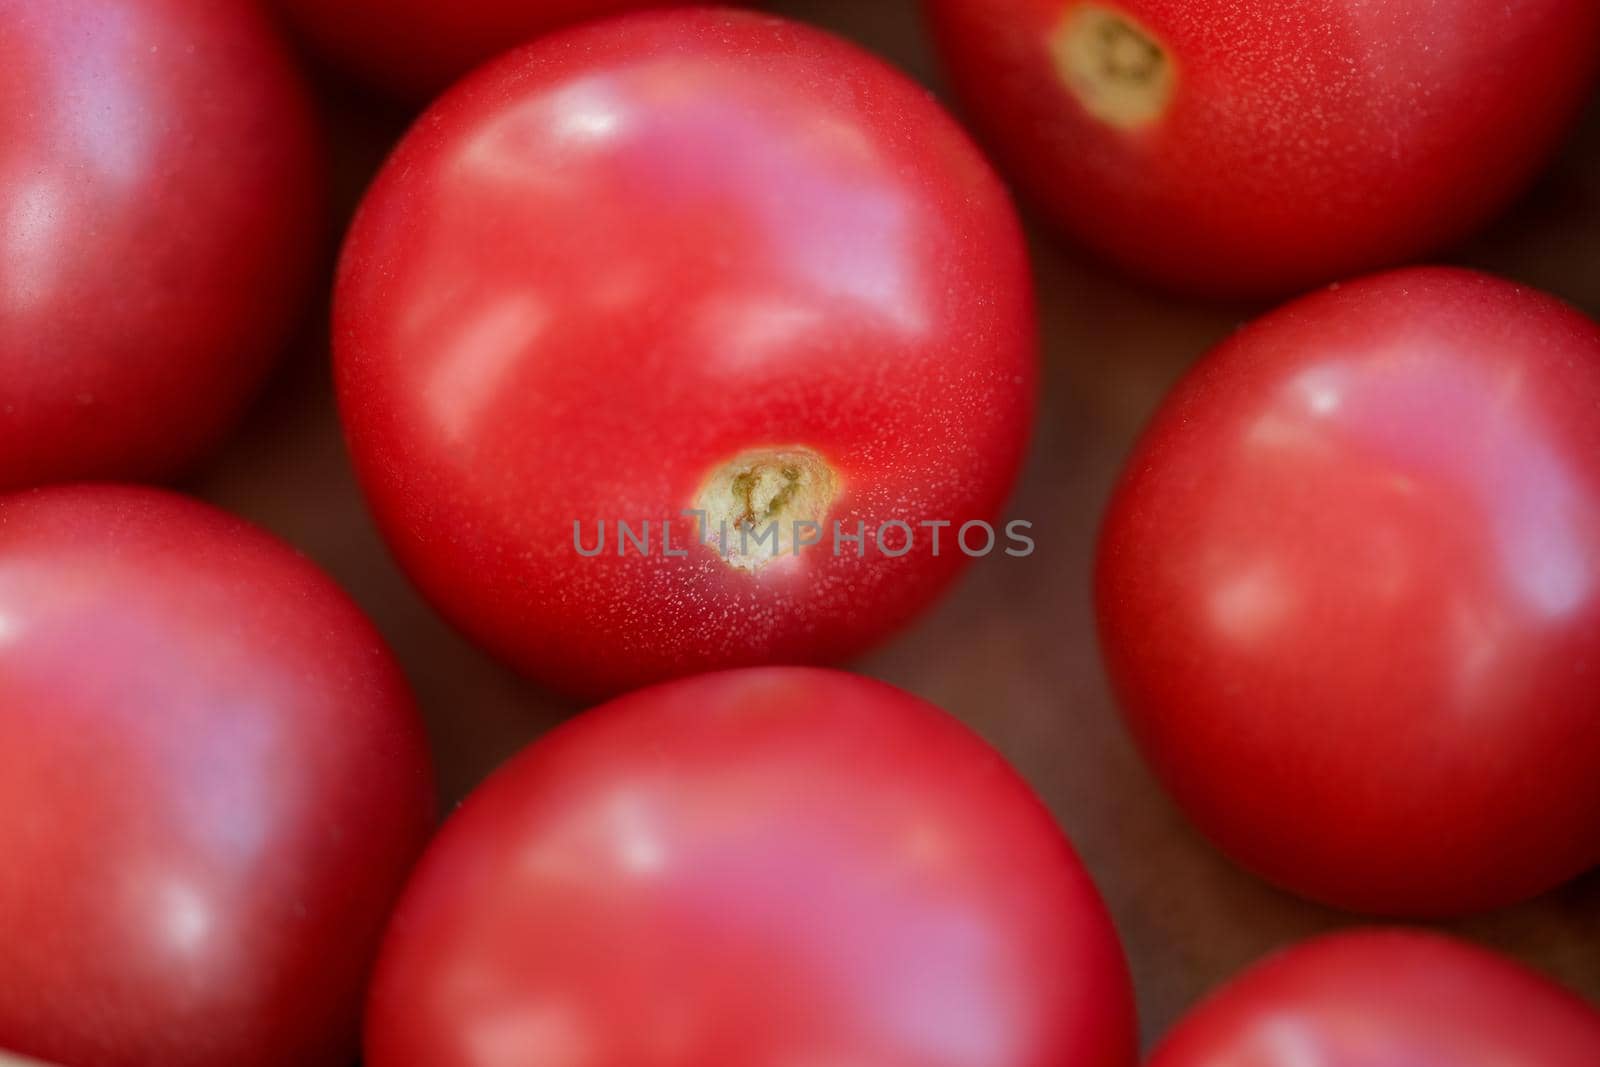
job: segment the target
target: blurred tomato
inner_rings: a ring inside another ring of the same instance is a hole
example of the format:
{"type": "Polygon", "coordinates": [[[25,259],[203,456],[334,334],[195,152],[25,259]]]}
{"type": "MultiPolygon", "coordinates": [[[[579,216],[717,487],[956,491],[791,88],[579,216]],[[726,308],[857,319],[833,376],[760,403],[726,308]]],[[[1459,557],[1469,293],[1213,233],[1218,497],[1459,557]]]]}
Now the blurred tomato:
{"type": "Polygon", "coordinates": [[[1600,50],[1600,5],[1591,0],[1387,0],[925,0],[936,36],[958,90],[1017,178],[1066,230],[1123,266],[1170,286],[1211,294],[1275,294],[1418,257],[1465,235],[1503,207],[1545,161],[1590,91],[1600,50]]]}
{"type": "Polygon", "coordinates": [[[321,230],[322,174],[309,103],[280,42],[255,4],[240,0],[0,0],[0,489],[84,478],[160,478],[179,472],[213,444],[251,397],[300,314],[321,230]]]}
{"type": "Polygon", "coordinates": [[[1297,892],[1346,908],[1386,914],[1447,915],[1507,904],[1543,891],[1600,861],[1600,498],[1600,328],[1551,297],[1479,274],[1417,268],[1334,287],[1263,318],[1208,355],[1168,397],[1127,466],[1104,527],[1098,570],[1099,621],[1108,668],[1132,727],[1161,777],[1200,827],[1244,865],[1297,892]]]}
{"type": "Polygon", "coordinates": [[[276,541],[208,507],[151,489],[51,488],[0,499],[0,1047],[78,1067],[343,1067],[355,1056],[360,997],[388,906],[431,825],[433,798],[426,746],[403,679],[373,628],[327,578],[276,541]]]}
{"type": "Polygon", "coordinates": [[[432,96],[477,65],[540,34],[576,21],[666,4],[671,0],[397,0],[274,0],[329,61],[394,95],[421,100],[432,96]]]}
{"type": "Polygon", "coordinates": [[[1129,982],[1117,939],[1091,881],[1047,812],[1000,757],[940,710],[879,683],[821,670],[779,668],[711,675],[639,692],[579,717],[525,751],[472,796],[431,847],[404,897],[384,946],[367,1021],[369,1067],[498,1067],[508,1064],[662,1067],[685,1064],[870,1064],[876,1067],[1129,1067],[1135,1058],[1135,1031],[1129,982]]]}
{"type": "MultiPolygon", "coordinates": [[[[556,35],[504,59],[458,86],[415,126],[369,193],[348,241],[336,303],[335,341],[341,406],[360,475],[383,531],[411,575],[446,614],[499,654],[551,686],[592,696],[714,667],[839,660],[873,644],[920,612],[989,538],[962,525],[994,518],[1016,476],[1030,431],[1036,378],[1033,308],[1025,250],[1008,197],[976,151],[925,91],[850,44],[780,19],[731,12],[688,10],[636,15],[556,35]],[[782,537],[776,554],[745,535],[782,537]]],[[[995,554],[1018,544],[996,536],[995,554]]]]}
{"type": "Polygon", "coordinates": [[[1174,1029],[1149,1062],[1149,1067],[1539,1067],[1591,1067],[1600,1062],[1600,1015],[1571,992],[1508,960],[1466,944],[1428,934],[1399,931],[1365,931],[1335,935],[1304,944],[1262,963],[1217,993],[1174,1029]]]}

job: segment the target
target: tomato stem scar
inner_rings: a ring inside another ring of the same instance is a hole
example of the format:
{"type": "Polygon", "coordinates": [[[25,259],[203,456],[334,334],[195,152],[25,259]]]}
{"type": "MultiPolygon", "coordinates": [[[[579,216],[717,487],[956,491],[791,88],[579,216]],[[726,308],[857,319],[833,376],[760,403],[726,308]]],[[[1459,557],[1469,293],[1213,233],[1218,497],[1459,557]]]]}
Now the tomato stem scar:
{"type": "Polygon", "coordinates": [[[1096,4],[1079,4],[1070,9],[1051,39],[1051,50],[1059,75],[1085,109],[1096,119],[1121,129],[1134,129],[1153,123],[1166,112],[1176,84],[1175,65],[1169,52],[1150,31],[1122,12],[1096,4]]]}
{"type": "Polygon", "coordinates": [[[797,526],[802,535],[807,523],[822,527],[835,496],[837,480],[832,470],[818,453],[802,446],[748,451],[721,465],[707,478],[696,497],[694,509],[703,515],[705,539],[716,547],[730,566],[752,573],[796,551],[797,526]]]}

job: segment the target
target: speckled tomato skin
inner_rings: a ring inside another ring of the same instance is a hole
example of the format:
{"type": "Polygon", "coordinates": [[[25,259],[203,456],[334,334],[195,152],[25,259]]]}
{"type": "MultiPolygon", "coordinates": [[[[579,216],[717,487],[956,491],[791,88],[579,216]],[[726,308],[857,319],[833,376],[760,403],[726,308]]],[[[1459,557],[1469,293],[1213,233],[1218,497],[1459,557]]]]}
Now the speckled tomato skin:
{"type": "Polygon", "coordinates": [[[363,81],[397,97],[425,101],[476,66],[539,35],[584,20],[669,4],[668,0],[386,0],[273,0],[324,57],[363,81]]]}
{"type": "Polygon", "coordinates": [[[1293,891],[1351,911],[1420,917],[1454,916],[1506,905],[1543,892],[1599,863],[1600,859],[1600,456],[1600,326],[1547,295],[1475,272],[1418,267],[1327,288],[1254,322],[1203,359],[1166,399],[1126,465],[1103,527],[1095,581],[1100,637],[1110,677],[1130,726],[1160,777],[1197,825],[1236,861],[1293,891]]]}
{"type": "Polygon", "coordinates": [[[361,999],[388,908],[432,828],[435,801],[426,740],[401,673],[370,623],[329,579],[286,546],[229,515],[161,490],[76,485],[0,495],[0,1048],[75,1067],[345,1067],[355,1058],[361,999]]]}
{"type": "Polygon", "coordinates": [[[1423,256],[1463,237],[1503,207],[1545,162],[1592,88],[1600,45],[1600,6],[1589,0],[1450,0],[1095,0],[1096,6],[1128,13],[1164,43],[1176,62],[1177,90],[1163,119],[1128,132],[1102,123],[1088,115],[1054,68],[1048,41],[1077,0],[925,0],[932,27],[959,95],[1013,175],[1068,233],[1136,274],[1182,291],[1221,296],[1278,295],[1423,256]]]}
{"type": "Polygon", "coordinates": [[[1132,1067],[1137,1053],[1132,992],[1117,936],[1089,876],[1046,810],[1000,756],[941,710],[878,682],[814,668],[768,668],[710,675],[647,689],[583,714],[525,750],[471,796],[430,847],[398,908],[384,945],[368,1013],[366,1050],[369,1067],[495,1067],[510,1063],[581,1063],[588,1067],[677,1067],[684,1064],[869,1064],[880,1067],[1132,1067]]]}
{"type": "Polygon", "coordinates": [[[154,480],[180,474],[206,453],[245,407],[300,319],[324,231],[324,162],[310,102],[285,45],[253,0],[0,0],[0,321],[0,490],[84,478],[154,480]]]}
{"type": "Polygon", "coordinates": [[[449,617],[509,661],[557,690],[595,696],[711,668],[837,660],[862,651],[922,611],[966,561],[948,528],[936,557],[926,530],[917,549],[897,559],[830,542],[751,574],[728,567],[682,515],[711,471],[752,448],[806,446],[830,463],[842,486],[829,518],[874,532],[884,522],[993,520],[1015,478],[1029,437],[1035,396],[1036,335],[1026,251],[1007,195],[976,150],[923,90],[850,44],[784,20],[746,13],[695,10],[636,15],[546,38],[468,79],[421,118],[366,197],[343,256],[335,310],[336,367],[342,411],[362,482],[384,534],[413,578],[449,617]],[[624,520],[656,529],[656,550],[617,558],[614,527],[604,556],[582,559],[574,546],[575,520],[592,548],[597,522],[624,520]],[[660,552],[660,523],[672,519],[680,559],[660,552]]]}
{"type": "Polygon", "coordinates": [[[1573,993],[1510,960],[1465,943],[1430,934],[1400,930],[1363,930],[1337,934],[1302,944],[1256,966],[1209,998],[1166,1037],[1147,1067],[1281,1067],[1303,1063],[1326,1067],[1587,1067],[1600,1061],[1600,1014],[1573,993]]]}

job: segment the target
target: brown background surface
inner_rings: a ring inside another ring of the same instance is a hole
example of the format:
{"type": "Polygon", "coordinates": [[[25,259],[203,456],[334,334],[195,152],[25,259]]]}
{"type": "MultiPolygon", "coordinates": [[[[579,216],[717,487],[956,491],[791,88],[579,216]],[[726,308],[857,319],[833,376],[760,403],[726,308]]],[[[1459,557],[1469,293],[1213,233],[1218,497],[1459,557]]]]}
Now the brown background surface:
{"type": "MultiPolygon", "coordinates": [[[[1090,561],[1098,517],[1122,457],[1163,392],[1195,357],[1259,309],[1184,303],[1125,282],[1033,224],[1031,228],[1043,320],[1045,392],[1033,456],[1008,514],[1034,521],[1040,549],[1033,558],[981,560],[940,607],[887,648],[853,667],[924,696],[963,718],[1003,751],[1030,780],[1078,846],[1109,902],[1131,958],[1147,1041],[1160,1034],[1204,992],[1273,948],[1354,919],[1287,897],[1240,872],[1212,851],[1154,785],[1121,729],[1098,662],[1089,599],[1090,561]]],[[[572,711],[497,665],[440,622],[400,576],[368,521],[344,454],[331,393],[323,325],[317,324],[227,450],[190,488],[283,534],[332,572],[375,618],[409,671],[432,732],[447,800],[453,803],[503,759],[572,711]]],[[[1591,116],[1561,161],[1514,212],[1454,259],[1534,283],[1600,315],[1600,109],[1591,116]]],[[[1538,966],[1600,1000],[1600,873],[1539,901],[1451,928],[1538,966]]],[[[937,72],[910,0],[784,0],[767,6],[833,29],[864,44],[937,89],[937,72]]],[[[329,84],[324,87],[344,214],[409,117],[329,84]]]]}

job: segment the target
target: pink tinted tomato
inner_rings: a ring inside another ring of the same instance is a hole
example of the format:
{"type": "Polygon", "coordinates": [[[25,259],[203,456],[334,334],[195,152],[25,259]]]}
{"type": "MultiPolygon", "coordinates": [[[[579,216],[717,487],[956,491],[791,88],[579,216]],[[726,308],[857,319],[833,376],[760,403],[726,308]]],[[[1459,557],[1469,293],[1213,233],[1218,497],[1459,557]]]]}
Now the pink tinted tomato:
{"type": "MultiPolygon", "coordinates": [[[[363,485],[389,542],[423,591],[469,633],[541,681],[573,693],[602,694],[714,667],[839,660],[865,649],[922,611],[968,559],[957,543],[962,525],[994,518],[1016,476],[1030,431],[1035,389],[1035,335],[1027,254],[1008,198],[975,149],[923,89],[848,43],[784,20],[724,10],[640,14],[551,36],[481,71],[443,98],[409,134],[367,197],[347,243],[336,301],[336,363],[343,415],[363,485]]],[[[989,537],[974,527],[964,543],[982,555],[989,537]]],[[[994,554],[1014,546],[998,529],[994,554]]]]}
{"type": "Polygon", "coordinates": [[[469,799],[432,845],[402,899],[384,946],[369,1008],[366,1048],[369,1067],[492,1067],[512,1063],[581,1063],[588,1067],[675,1067],[682,1064],[871,1064],[877,1067],[1132,1067],[1136,1033],[1129,982],[1117,938],[1092,883],[1048,813],[1001,757],[940,710],[880,683],[810,668],[768,668],[699,677],[638,692],[576,718],[518,756],[469,799]]]}
{"type": "Polygon", "coordinates": [[[279,542],[209,507],[155,490],[106,487],[41,489],[0,499],[0,1048],[78,1067],[345,1067],[355,1055],[360,999],[387,910],[431,826],[433,798],[426,744],[402,676],[371,625],[327,578],[279,542]]]}
{"type": "Polygon", "coordinates": [[[1251,969],[1202,1004],[1166,1037],[1148,1067],[1287,1067],[1298,1064],[1339,1067],[1589,1067],[1600,1062],[1600,1014],[1574,994],[1511,961],[1475,947],[1435,935],[1403,931],[1360,931],[1329,936],[1291,949],[1251,969]]]}
{"type": "Polygon", "coordinates": [[[1244,865],[1295,891],[1349,909],[1386,914],[1447,915],[1504,905],[1541,892],[1600,862],[1600,693],[1592,683],[1600,651],[1600,327],[1548,296],[1483,275],[1448,269],[1410,269],[1333,287],[1260,319],[1207,356],[1167,398],[1127,465],[1104,526],[1097,577],[1101,637],[1111,677],[1133,730],[1163,780],[1201,828],[1244,865]]]}
{"type": "Polygon", "coordinates": [[[369,84],[401,97],[427,99],[479,64],[538,35],[578,21],[649,7],[664,6],[666,0],[377,0],[275,0],[288,18],[327,59],[369,84]]]}
{"type": "Polygon", "coordinates": [[[925,0],[935,33],[958,92],[1013,174],[1067,231],[1131,271],[1177,288],[1220,295],[1276,294],[1418,257],[1464,236],[1504,206],[1543,164],[1590,92],[1600,51],[1600,7],[1591,0],[1449,0],[991,0],[925,0]]]}
{"type": "Polygon", "coordinates": [[[213,445],[251,397],[300,315],[321,233],[323,174],[310,105],[285,48],[254,3],[229,0],[0,0],[0,489],[87,478],[161,478],[183,471],[213,445]]]}

